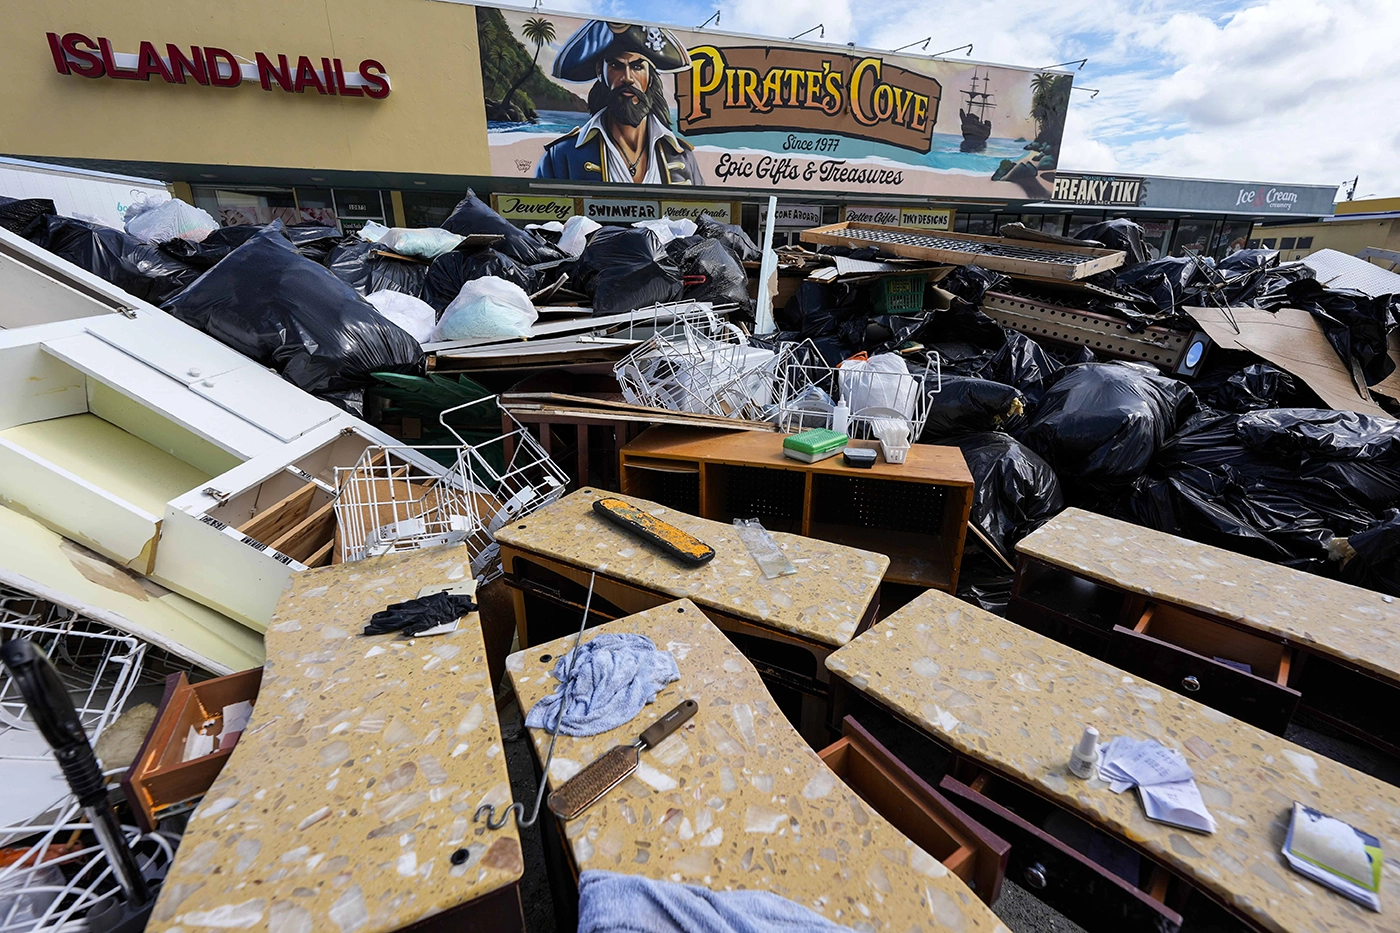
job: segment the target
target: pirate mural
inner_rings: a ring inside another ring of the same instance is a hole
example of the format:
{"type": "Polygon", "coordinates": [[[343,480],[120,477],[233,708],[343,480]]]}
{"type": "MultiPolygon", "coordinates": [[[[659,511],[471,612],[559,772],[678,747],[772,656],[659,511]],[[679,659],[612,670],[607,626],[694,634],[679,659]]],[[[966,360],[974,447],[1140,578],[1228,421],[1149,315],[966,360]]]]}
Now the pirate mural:
{"type": "Polygon", "coordinates": [[[585,23],[565,44],[554,61],[553,76],[571,82],[595,81],[588,95],[589,121],[547,145],[534,173],[540,178],[675,185],[703,184],[691,145],[676,136],[671,127],[670,108],[660,74],[688,71],[692,63],[684,46],[670,30],[653,26],[630,25],[593,20],[585,23]]]}

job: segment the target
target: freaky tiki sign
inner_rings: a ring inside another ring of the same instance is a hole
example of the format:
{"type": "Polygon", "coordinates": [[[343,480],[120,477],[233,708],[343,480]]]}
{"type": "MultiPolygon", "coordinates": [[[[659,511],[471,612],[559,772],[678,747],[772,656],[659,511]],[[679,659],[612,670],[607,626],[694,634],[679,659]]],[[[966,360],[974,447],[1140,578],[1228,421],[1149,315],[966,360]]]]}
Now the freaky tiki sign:
{"type": "Polygon", "coordinates": [[[812,45],[762,43],[751,38],[477,6],[476,10],[492,172],[505,177],[786,192],[829,191],[943,197],[1048,198],[1052,189],[1072,80],[1068,74],[812,45]]]}

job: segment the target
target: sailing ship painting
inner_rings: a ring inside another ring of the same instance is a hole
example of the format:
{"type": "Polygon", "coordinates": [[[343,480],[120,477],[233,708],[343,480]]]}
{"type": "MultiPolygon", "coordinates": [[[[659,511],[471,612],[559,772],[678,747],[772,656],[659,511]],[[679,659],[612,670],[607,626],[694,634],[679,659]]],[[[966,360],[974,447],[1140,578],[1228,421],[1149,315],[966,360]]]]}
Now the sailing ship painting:
{"type": "Polygon", "coordinates": [[[985,149],[991,132],[992,123],[987,117],[987,111],[996,107],[993,96],[990,92],[990,80],[989,73],[980,77],[975,67],[970,88],[959,92],[967,96],[966,109],[960,109],[963,139],[959,147],[961,152],[979,152],[985,149]]]}

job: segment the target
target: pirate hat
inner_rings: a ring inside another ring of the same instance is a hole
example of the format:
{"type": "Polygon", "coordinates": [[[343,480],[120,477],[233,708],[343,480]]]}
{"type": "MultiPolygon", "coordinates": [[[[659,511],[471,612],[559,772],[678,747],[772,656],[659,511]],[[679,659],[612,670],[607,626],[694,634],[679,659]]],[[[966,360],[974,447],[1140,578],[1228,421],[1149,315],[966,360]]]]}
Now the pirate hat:
{"type": "Polygon", "coordinates": [[[691,61],[687,51],[675,34],[661,27],[590,20],[569,38],[555,59],[552,71],[553,77],[568,81],[582,82],[595,80],[598,76],[598,63],[611,53],[633,52],[644,55],[660,73],[680,72],[690,67],[691,61]]]}

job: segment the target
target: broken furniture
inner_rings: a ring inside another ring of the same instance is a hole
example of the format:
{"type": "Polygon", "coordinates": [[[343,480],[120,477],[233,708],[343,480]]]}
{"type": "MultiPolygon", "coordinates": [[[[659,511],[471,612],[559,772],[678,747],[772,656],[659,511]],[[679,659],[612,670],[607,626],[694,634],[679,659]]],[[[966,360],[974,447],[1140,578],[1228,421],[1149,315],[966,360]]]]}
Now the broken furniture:
{"type": "MultiPolygon", "coordinates": [[[[728,524],[735,518],[759,518],[767,529],[785,531],[889,555],[886,581],[955,591],[975,486],[960,449],[914,443],[901,465],[879,460],[873,468],[850,467],[840,456],[809,464],[783,456],[781,435],[752,432],[725,432],[661,426],[648,430],[621,451],[622,492],[656,501],[667,507],[728,524]]],[[[850,446],[878,449],[878,442],[854,440],[850,446]]]]}
{"type": "Polygon", "coordinates": [[[289,575],[329,557],[329,506],[335,465],[352,465],[366,446],[394,440],[334,406],[313,397],[213,338],[4,230],[0,230],[0,268],[24,299],[6,307],[0,338],[0,499],[51,530],[260,633],[289,575]],[[276,508],[277,516],[255,524],[260,513],[276,508]]]}
{"type": "Polygon", "coordinates": [[[1036,340],[1048,340],[1065,345],[1087,347],[1098,357],[1151,363],[1169,373],[1176,372],[1182,364],[1191,343],[1189,333],[1151,324],[1134,331],[1125,320],[1030,296],[989,290],[982,300],[981,309],[998,324],[1025,334],[1036,340]]]}
{"type": "Polygon", "coordinates": [[[1026,241],[1002,237],[948,232],[937,232],[856,222],[846,222],[802,231],[801,237],[803,243],[846,246],[857,249],[874,246],[885,253],[908,258],[955,265],[975,265],[996,271],[1061,280],[1078,280],[1121,266],[1125,258],[1124,252],[1097,247],[1040,243],[1028,245],[1026,241]]]}
{"type": "Polygon", "coordinates": [[[520,647],[528,648],[576,629],[587,598],[591,575],[596,574],[590,617],[604,623],[682,597],[693,599],[760,669],[777,702],[817,747],[827,744],[828,680],[823,663],[827,655],[873,623],[879,600],[879,585],[890,562],[881,554],[779,532],[772,534],[798,572],[766,580],[733,526],[703,519],[641,499],[620,497],[697,538],[717,551],[714,559],[699,567],[684,566],[594,513],[592,506],[600,494],[590,488],[579,491],[496,533],[506,580],[512,589],[520,647]]]}
{"type": "Polygon", "coordinates": [[[214,925],[305,930],[341,929],[372,933],[404,929],[522,931],[523,917],[518,888],[524,865],[515,823],[492,832],[470,820],[481,801],[509,802],[510,788],[479,624],[472,613],[451,634],[415,639],[358,635],[372,614],[389,604],[415,598],[426,587],[471,582],[465,547],[427,549],[306,571],[293,577],[266,632],[268,661],[253,717],[222,772],[194,813],[151,920],[149,933],[214,925]]]}
{"type": "Polygon", "coordinates": [[[1259,727],[1282,735],[1296,707],[1392,754],[1400,753],[1400,724],[1394,715],[1400,692],[1400,603],[1379,593],[1078,509],[1069,509],[1021,541],[1008,618],[1259,727]]]}
{"type": "MultiPolygon", "coordinates": [[[[1391,846],[1400,845],[1400,789],[1186,699],[1158,689],[1111,666],[938,591],[928,591],[828,658],[839,706],[850,710],[875,733],[886,726],[909,741],[930,740],[906,762],[975,819],[1012,844],[1008,876],[1089,931],[1246,928],[1277,933],[1325,930],[1377,931],[1394,929],[1392,915],[1372,913],[1290,871],[1279,852],[1292,801],[1345,817],[1391,846]],[[1198,835],[1145,819],[1136,793],[1113,794],[1102,781],[1077,779],[1067,770],[1071,750],[1085,724],[1095,726],[1105,741],[1120,734],[1183,749],[1206,805],[1220,826],[1213,835],[1198,835]]],[[[1400,896],[1400,880],[1387,872],[1381,899],[1389,906],[1400,896]]]]}
{"type": "MultiPolygon", "coordinates": [[[[548,780],[554,790],[575,771],[621,741],[626,742],[684,699],[696,700],[698,711],[678,732],[642,754],[639,769],[574,820],[560,824],[551,813],[544,817],[565,842],[568,865],[556,873],[555,887],[584,869],[602,869],[700,885],[715,890],[768,889],[852,928],[993,931],[1001,924],[964,882],[975,877],[992,886],[999,881],[1000,855],[997,842],[952,805],[921,826],[918,837],[904,834],[876,809],[860,767],[848,759],[860,751],[853,744],[828,750],[828,757],[854,779],[846,784],[783,718],[754,667],[689,599],[662,604],[584,633],[585,640],[605,632],[641,634],[674,655],[681,675],[633,720],[607,732],[583,738],[560,734],[548,780]]],[[[575,642],[571,635],[512,654],[506,668],[523,710],[528,710],[560,684],[548,673],[575,642]]],[[[545,759],[551,736],[542,729],[529,730],[538,765],[545,759]]],[[[909,807],[936,806],[941,796],[900,800],[909,807]]]]}
{"type": "Polygon", "coordinates": [[[215,748],[210,754],[188,758],[183,748],[191,729],[199,731],[207,721],[222,719],[224,708],[240,702],[255,703],[264,670],[260,667],[190,685],[187,674],[179,672],[168,676],[154,725],[121,780],[123,792],[143,832],[154,832],[163,813],[173,807],[202,797],[221,771],[232,752],[232,748],[215,748]]]}

